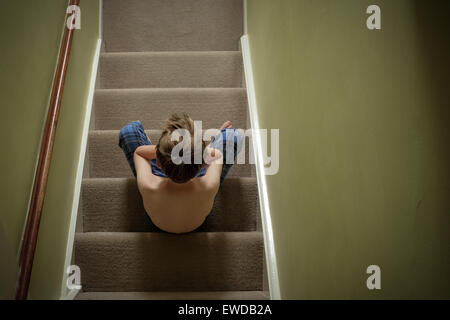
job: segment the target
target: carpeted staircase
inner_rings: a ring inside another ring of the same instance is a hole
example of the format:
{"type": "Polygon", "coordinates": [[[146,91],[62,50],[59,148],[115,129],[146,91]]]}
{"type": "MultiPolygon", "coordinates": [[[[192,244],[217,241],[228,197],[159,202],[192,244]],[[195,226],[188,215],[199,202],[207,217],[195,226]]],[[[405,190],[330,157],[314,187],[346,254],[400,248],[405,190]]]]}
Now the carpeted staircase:
{"type": "Polygon", "coordinates": [[[247,128],[247,93],[243,87],[242,57],[237,44],[242,33],[242,0],[103,0],[104,52],[101,56],[98,83],[95,97],[82,190],[74,254],[75,264],[80,267],[83,290],[76,299],[268,299],[264,283],[263,247],[256,179],[253,165],[234,165],[217,196],[209,219],[198,231],[187,234],[176,235],[159,232],[150,224],[146,216],[136,184],[122,152],[117,144],[119,129],[129,121],[141,120],[152,142],[157,143],[163,122],[171,112],[188,112],[194,120],[203,120],[203,128],[218,128],[225,120],[231,120],[234,128],[247,128]]]}

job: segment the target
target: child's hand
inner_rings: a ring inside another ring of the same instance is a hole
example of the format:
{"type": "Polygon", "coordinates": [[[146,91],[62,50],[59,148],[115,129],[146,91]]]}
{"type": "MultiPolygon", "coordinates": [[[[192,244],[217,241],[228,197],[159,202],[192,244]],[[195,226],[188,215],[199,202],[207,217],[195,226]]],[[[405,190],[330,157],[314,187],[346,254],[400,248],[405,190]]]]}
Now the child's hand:
{"type": "Polygon", "coordinates": [[[219,130],[227,129],[231,129],[232,127],[232,125],[230,121],[226,121],[221,127],[219,130]]]}
{"type": "Polygon", "coordinates": [[[214,162],[221,164],[223,161],[223,156],[221,152],[217,149],[208,147],[205,150],[205,163],[209,165],[214,162]]]}

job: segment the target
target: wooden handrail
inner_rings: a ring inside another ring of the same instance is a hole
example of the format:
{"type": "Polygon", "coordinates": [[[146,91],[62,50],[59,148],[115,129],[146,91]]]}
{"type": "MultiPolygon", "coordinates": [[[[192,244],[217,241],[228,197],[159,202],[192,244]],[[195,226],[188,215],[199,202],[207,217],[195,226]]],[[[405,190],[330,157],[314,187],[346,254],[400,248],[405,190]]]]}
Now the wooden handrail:
{"type": "MultiPolygon", "coordinates": [[[[66,22],[72,14],[68,13],[66,18],[63,38],[59,53],[59,57],[56,71],[52,87],[50,103],[41,141],[38,163],[35,173],[30,205],[27,218],[25,231],[23,237],[21,247],[19,263],[19,273],[16,294],[16,300],[23,300],[27,299],[29,286],[35,251],[37,243],[40,220],[45,196],[51,158],[63,92],[66,73],[70,55],[74,30],[67,27],[66,22]]],[[[71,0],[71,5],[79,5],[79,0],[71,0]]]]}

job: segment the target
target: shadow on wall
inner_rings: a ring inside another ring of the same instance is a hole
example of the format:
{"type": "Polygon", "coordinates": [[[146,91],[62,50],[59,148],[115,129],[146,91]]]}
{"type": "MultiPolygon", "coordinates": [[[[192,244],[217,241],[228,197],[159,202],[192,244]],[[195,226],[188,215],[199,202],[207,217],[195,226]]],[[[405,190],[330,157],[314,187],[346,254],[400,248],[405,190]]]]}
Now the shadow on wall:
{"type": "MultiPolygon", "coordinates": [[[[448,123],[450,112],[449,113],[450,92],[449,88],[450,78],[450,2],[445,0],[429,2],[418,0],[414,1],[417,30],[418,48],[423,57],[422,61],[427,61],[426,65],[422,66],[425,70],[431,96],[436,105],[436,121],[439,121],[435,127],[445,129],[446,137],[449,137],[449,128],[448,123]]],[[[448,159],[448,148],[445,148],[445,155],[448,159]]]]}
{"type": "MultiPolygon", "coordinates": [[[[421,61],[425,61],[424,65],[418,67],[423,68],[428,94],[429,102],[427,105],[430,109],[429,111],[433,121],[433,126],[432,128],[434,137],[435,167],[429,170],[439,170],[438,175],[440,178],[442,189],[436,191],[445,197],[441,200],[442,205],[446,203],[445,212],[450,213],[448,197],[450,194],[450,150],[447,144],[450,137],[450,128],[449,124],[450,116],[450,92],[449,88],[450,78],[450,31],[450,2],[444,0],[429,2],[415,0],[414,4],[417,29],[418,49],[421,56],[421,61]]],[[[446,222],[450,229],[450,214],[445,214],[446,222]]],[[[450,232],[447,232],[448,239],[450,244],[450,232]]]]}
{"type": "Polygon", "coordinates": [[[415,0],[414,6],[417,30],[417,48],[424,65],[417,65],[423,71],[428,100],[426,104],[429,120],[430,126],[426,128],[431,131],[433,144],[430,149],[433,153],[434,164],[428,168],[426,173],[428,177],[428,185],[423,187],[426,191],[416,209],[414,241],[415,252],[414,267],[419,274],[425,274],[430,276],[422,279],[415,279],[424,288],[428,288],[430,292],[437,291],[441,288],[443,292],[435,292],[442,298],[449,298],[448,285],[450,281],[450,275],[446,272],[436,275],[436,270],[442,270],[442,266],[450,266],[450,251],[447,246],[438,244],[450,243],[450,150],[448,146],[450,135],[450,86],[450,27],[450,1],[434,1],[430,2],[415,0]],[[447,286],[441,285],[447,282],[447,286]]]}

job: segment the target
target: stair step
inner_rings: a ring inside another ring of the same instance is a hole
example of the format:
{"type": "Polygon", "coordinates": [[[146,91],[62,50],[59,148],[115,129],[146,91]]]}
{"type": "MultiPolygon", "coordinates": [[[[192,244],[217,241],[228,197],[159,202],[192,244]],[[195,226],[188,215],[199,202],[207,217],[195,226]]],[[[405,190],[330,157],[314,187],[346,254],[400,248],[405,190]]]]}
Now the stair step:
{"type": "MultiPolygon", "coordinates": [[[[89,177],[93,178],[120,177],[133,177],[131,170],[123,152],[118,145],[118,140],[119,130],[101,130],[99,131],[91,131],[89,134],[88,151],[89,155],[89,177]]],[[[236,164],[231,168],[227,177],[248,177],[255,176],[255,168],[254,164],[249,164],[247,160],[248,158],[249,147],[247,138],[246,149],[246,164],[236,164]]],[[[152,143],[155,144],[158,142],[161,132],[160,130],[148,130],[148,134],[152,143]]]]}
{"type": "MultiPolygon", "coordinates": [[[[83,228],[84,232],[140,232],[159,231],[156,227],[152,224],[143,207],[141,197],[137,188],[135,179],[123,178],[105,178],[103,179],[84,179],[82,186],[82,202],[83,228]]],[[[222,231],[256,231],[256,221],[259,211],[256,178],[230,178],[225,181],[216,197],[213,209],[206,221],[197,231],[217,232],[222,231]]]]}
{"type": "Polygon", "coordinates": [[[262,274],[263,262],[263,240],[261,232],[202,232],[177,235],[162,233],[88,233],[76,233],[75,252],[75,262],[81,269],[83,291],[104,292],[116,291],[123,292],[172,291],[257,291],[262,290],[263,282],[262,274]]]}
{"type": "Polygon", "coordinates": [[[268,292],[260,291],[218,291],[214,292],[83,292],[77,295],[76,300],[267,300],[270,298],[268,292]]]}
{"type": "Polygon", "coordinates": [[[101,54],[100,65],[100,88],[188,88],[209,87],[213,88],[236,87],[242,87],[242,60],[240,51],[211,51],[207,52],[142,52],[108,53],[101,54]]]}
{"type": "Polygon", "coordinates": [[[136,0],[109,0],[103,2],[103,33],[106,51],[184,51],[237,50],[237,45],[243,30],[242,0],[182,0],[160,1],[136,0]]]}
{"type": "Polygon", "coordinates": [[[226,120],[230,120],[235,128],[246,128],[247,120],[247,101],[245,88],[152,88],[150,89],[104,89],[96,90],[95,97],[95,128],[100,130],[119,129],[128,122],[139,119],[147,128],[161,129],[165,121],[171,113],[187,112],[193,120],[202,120],[204,129],[220,127],[226,120]]]}

